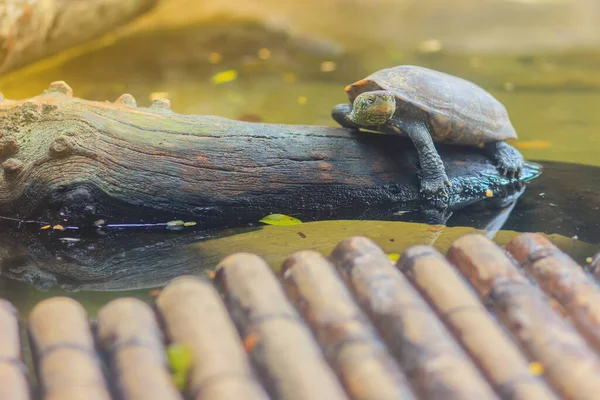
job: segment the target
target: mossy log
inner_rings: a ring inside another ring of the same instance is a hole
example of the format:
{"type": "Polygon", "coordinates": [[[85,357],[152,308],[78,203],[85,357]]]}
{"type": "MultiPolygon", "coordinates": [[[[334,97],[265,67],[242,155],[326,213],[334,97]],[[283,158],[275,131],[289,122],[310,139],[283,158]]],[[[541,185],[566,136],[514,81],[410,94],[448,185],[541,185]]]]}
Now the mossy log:
{"type": "Polygon", "coordinates": [[[149,10],[157,4],[157,0],[138,0],[130,1],[98,0],[76,1],[71,0],[49,1],[7,0],[0,3],[0,74],[4,73],[67,48],[84,43],[101,35],[107,33],[149,10]]]}
{"type": "MultiPolygon", "coordinates": [[[[0,177],[0,214],[20,218],[40,217],[73,223],[102,218],[125,221],[190,217],[206,223],[241,225],[256,221],[268,213],[310,214],[310,219],[339,218],[350,210],[357,219],[374,207],[383,207],[390,216],[393,211],[418,209],[426,203],[419,190],[417,153],[411,143],[398,137],[340,128],[251,123],[210,116],[179,115],[171,111],[169,100],[158,99],[148,108],[137,107],[134,97],[124,94],[114,103],[88,101],[74,98],[70,87],[62,81],[53,83],[42,95],[20,101],[0,100],[0,161],[3,171],[0,177]]],[[[485,199],[503,202],[521,193],[521,186],[500,174],[485,156],[472,148],[438,146],[453,186],[449,191],[449,210],[456,209],[485,199]]],[[[527,163],[522,180],[527,181],[539,175],[539,165],[527,163]]]]}

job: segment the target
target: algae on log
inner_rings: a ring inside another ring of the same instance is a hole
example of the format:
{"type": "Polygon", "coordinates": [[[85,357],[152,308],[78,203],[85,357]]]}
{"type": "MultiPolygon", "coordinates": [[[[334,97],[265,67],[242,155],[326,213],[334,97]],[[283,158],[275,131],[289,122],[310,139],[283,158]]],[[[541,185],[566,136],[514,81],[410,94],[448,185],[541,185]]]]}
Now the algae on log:
{"type": "Polygon", "coordinates": [[[7,0],[0,3],[0,74],[19,67],[36,60],[53,54],[61,50],[80,44],[104,34],[144,13],[152,8],[157,4],[157,0],[138,0],[132,1],[110,0],[88,0],[84,1],[62,0],[39,1],[21,0],[7,0]]]}
{"type": "MultiPolygon", "coordinates": [[[[63,81],[52,83],[49,89],[40,96],[20,101],[0,100],[0,161],[3,171],[0,181],[0,215],[20,218],[42,218],[81,223],[105,217],[115,222],[156,221],[187,217],[209,225],[242,225],[257,221],[269,212],[302,215],[309,219],[370,216],[377,207],[389,216],[393,211],[418,209],[425,204],[418,185],[418,159],[413,144],[399,137],[339,128],[251,123],[210,116],[191,116],[172,113],[168,100],[158,99],[148,108],[137,108],[134,97],[124,94],[114,103],[89,101],[73,98],[71,88],[63,81]]],[[[471,148],[440,146],[439,150],[453,187],[449,189],[449,209],[457,209],[481,200],[507,202],[522,192],[517,182],[500,175],[488,158],[471,148]]],[[[541,170],[534,164],[526,164],[524,181],[535,178],[541,170]]]]}

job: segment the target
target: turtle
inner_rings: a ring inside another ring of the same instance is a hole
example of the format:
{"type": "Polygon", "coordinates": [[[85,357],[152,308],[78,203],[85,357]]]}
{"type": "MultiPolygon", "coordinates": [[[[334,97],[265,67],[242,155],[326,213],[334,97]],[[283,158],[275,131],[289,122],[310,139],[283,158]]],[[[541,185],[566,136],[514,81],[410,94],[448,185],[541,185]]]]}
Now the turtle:
{"type": "Polygon", "coordinates": [[[442,161],[434,145],[438,143],[479,147],[492,159],[503,174],[518,181],[524,164],[524,159],[520,152],[504,140],[517,138],[516,132],[510,120],[506,109],[496,98],[479,86],[462,78],[420,66],[400,65],[375,72],[363,79],[349,85],[345,88],[350,104],[337,104],[331,111],[332,118],[342,126],[357,129],[362,128],[385,133],[398,134],[410,138],[418,153],[420,168],[420,190],[427,196],[448,198],[446,187],[451,186],[442,161]]]}

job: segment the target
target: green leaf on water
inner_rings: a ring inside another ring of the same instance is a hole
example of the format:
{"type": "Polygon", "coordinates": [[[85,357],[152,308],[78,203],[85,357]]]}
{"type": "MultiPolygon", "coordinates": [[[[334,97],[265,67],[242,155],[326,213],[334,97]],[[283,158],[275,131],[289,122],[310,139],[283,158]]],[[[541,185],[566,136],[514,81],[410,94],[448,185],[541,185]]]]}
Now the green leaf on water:
{"type": "Polygon", "coordinates": [[[175,221],[170,221],[165,224],[169,227],[179,226],[183,226],[184,225],[184,221],[180,220],[173,220],[175,221]]]}
{"type": "Polygon", "coordinates": [[[400,254],[398,253],[388,253],[386,254],[391,263],[396,264],[400,257],[400,254]]]}
{"type": "Polygon", "coordinates": [[[176,344],[171,344],[166,349],[168,361],[172,372],[172,378],[176,387],[180,390],[184,390],[187,385],[189,373],[193,363],[191,349],[187,346],[176,344]]]}
{"type": "Polygon", "coordinates": [[[302,221],[296,218],[287,215],[281,214],[271,214],[258,221],[270,225],[284,226],[297,225],[302,223],[302,221]]]}

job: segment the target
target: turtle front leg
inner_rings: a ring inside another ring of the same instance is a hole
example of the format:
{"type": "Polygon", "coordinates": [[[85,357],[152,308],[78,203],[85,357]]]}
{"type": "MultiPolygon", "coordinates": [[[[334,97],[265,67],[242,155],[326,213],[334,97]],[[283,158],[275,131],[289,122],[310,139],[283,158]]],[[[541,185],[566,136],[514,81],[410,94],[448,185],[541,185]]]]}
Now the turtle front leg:
{"type": "Polygon", "coordinates": [[[435,147],[431,136],[428,129],[424,123],[419,121],[409,122],[399,122],[393,124],[393,129],[398,129],[408,135],[418,152],[421,174],[420,182],[421,186],[421,191],[427,195],[441,196],[448,197],[446,190],[451,184],[448,178],[442,161],[435,147]]]}
{"type": "Polygon", "coordinates": [[[492,158],[503,175],[513,178],[518,178],[521,174],[524,163],[524,158],[518,150],[504,141],[489,143],[484,146],[484,149],[490,158],[492,158]]]}
{"type": "Polygon", "coordinates": [[[334,106],[331,112],[332,118],[339,124],[344,127],[349,128],[358,129],[361,127],[350,120],[349,116],[352,111],[352,105],[348,104],[339,104],[334,106]]]}

